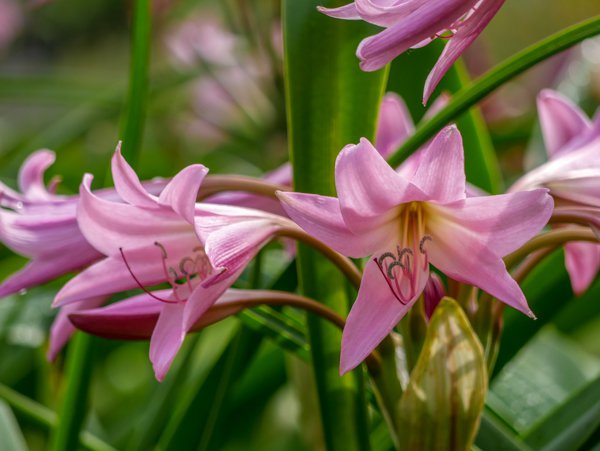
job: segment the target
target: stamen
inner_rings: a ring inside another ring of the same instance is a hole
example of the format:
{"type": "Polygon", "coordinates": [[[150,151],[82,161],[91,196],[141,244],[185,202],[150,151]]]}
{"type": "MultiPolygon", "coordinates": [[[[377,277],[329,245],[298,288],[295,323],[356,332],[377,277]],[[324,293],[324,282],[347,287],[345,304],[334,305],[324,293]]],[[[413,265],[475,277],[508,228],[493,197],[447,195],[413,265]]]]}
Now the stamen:
{"type": "Polygon", "coordinates": [[[396,259],[396,257],[391,252],[387,252],[383,254],[377,259],[378,266],[382,266],[384,261],[387,258],[391,258],[394,262],[396,259]]]}
{"type": "Polygon", "coordinates": [[[422,254],[426,254],[426,250],[424,248],[426,241],[433,241],[432,237],[429,235],[424,235],[420,241],[419,245],[419,249],[422,254]]]}
{"type": "Polygon", "coordinates": [[[394,261],[394,262],[390,264],[387,268],[387,274],[390,279],[394,281],[395,277],[392,270],[397,266],[398,266],[402,269],[405,269],[404,265],[399,261],[394,261]]]}
{"type": "Polygon", "coordinates": [[[126,258],[122,247],[120,246],[119,251],[125,264],[128,271],[136,283],[139,287],[141,289],[147,294],[151,297],[159,301],[171,304],[175,304],[179,302],[171,300],[162,298],[155,295],[142,285],[142,284],[133,272],[126,258]]]}
{"type": "Polygon", "coordinates": [[[392,285],[390,280],[386,275],[384,271],[377,258],[372,259],[376,263],[390,290],[394,296],[401,304],[406,305],[407,303],[402,300],[395,291],[392,285]]]}

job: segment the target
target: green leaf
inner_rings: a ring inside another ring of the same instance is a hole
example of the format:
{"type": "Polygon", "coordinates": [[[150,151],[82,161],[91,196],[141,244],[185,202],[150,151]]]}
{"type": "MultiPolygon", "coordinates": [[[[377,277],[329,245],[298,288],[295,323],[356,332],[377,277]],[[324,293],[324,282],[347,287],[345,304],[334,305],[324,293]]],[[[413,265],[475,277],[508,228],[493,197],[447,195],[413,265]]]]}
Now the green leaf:
{"type": "Polygon", "coordinates": [[[27,446],[22,433],[10,407],[4,402],[0,400],[0,449],[15,451],[27,451],[27,446]]]}
{"type": "Polygon", "coordinates": [[[459,117],[466,111],[500,86],[538,63],[588,38],[600,34],[600,15],[592,18],[563,30],[523,50],[492,69],[469,86],[455,94],[448,105],[432,118],[419,126],[414,134],[399,149],[387,159],[392,166],[396,166],[429,140],[442,128],[459,117]]]}
{"type": "Polygon", "coordinates": [[[492,449],[506,451],[533,451],[527,444],[523,443],[516,433],[511,430],[498,419],[494,415],[491,411],[485,409],[481,419],[479,430],[475,441],[478,447],[484,450],[492,449]]]}
{"type": "MultiPolygon", "coordinates": [[[[318,12],[317,6],[336,7],[346,3],[341,0],[282,0],[283,12],[285,80],[290,156],[294,169],[294,186],[297,191],[335,196],[334,163],[339,152],[346,144],[358,142],[361,137],[373,139],[380,101],[385,86],[386,70],[367,74],[360,70],[355,55],[356,48],[361,39],[374,32],[375,28],[363,22],[350,22],[333,19],[318,12]]],[[[319,319],[309,317],[308,322],[313,364],[327,449],[348,451],[369,449],[368,430],[362,376],[360,369],[340,378],[338,369],[341,337],[340,330],[319,319]]],[[[299,277],[302,294],[322,302],[344,316],[348,311],[348,298],[346,292],[346,281],[332,265],[314,251],[301,246],[298,253],[299,277]]]]}
{"type": "Polygon", "coordinates": [[[577,450],[596,430],[600,425],[600,375],[577,393],[557,408],[538,425],[525,436],[525,441],[530,444],[533,449],[545,451],[577,450]]]}

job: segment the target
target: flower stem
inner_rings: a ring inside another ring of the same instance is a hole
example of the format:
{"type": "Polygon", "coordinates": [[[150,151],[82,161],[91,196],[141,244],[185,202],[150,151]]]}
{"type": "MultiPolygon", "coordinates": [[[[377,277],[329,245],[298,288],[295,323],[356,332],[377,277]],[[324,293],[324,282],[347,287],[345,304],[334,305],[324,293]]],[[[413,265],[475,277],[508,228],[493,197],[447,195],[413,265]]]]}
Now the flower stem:
{"type": "Polygon", "coordinates": [[[558,246],[571,241],[578,241],[599,242],[598,238],[591,230],[577,227],[569,227],[550,231],[535,237],[516,251],[504,258],[505,263],[508,269],[515,268],[513,267],[522,261],[530,254],[540,249],[551,246],[558,246]]]}
{"type": "Polygon", "coordinates": [[[241,191],[248,192],[268,197],[276,198],[275,191],[289,191],[290,187],[267,182],[259,178],[235,175],[208,175],[203,182],[198,196],[198,200],[203,200],[210,196],[220,192],[231,191],[241,191]]]}
{"type": "Polygon", "coordinates": [[[351,260],[332,249],[299,228],[286,227],[279,230],[276,235],[280,237],[292,238],[305,244],[317,250],[339,268],[340,270],[352,285],[357,289],[360,287],[362,277],[361,273],[351,260]]]}
{"type": "Polygon", "coordinates": [[[406,140],[402,146],[387,159],[390,165],[395,167],[402,163],[406,158],[424,144],[446,125],[455,120],[466,111],[500,86],[540,62],[590,37],[600,34],[600,15],[565,29],[523,50],[492,69],[468,87],[463,89],[454,95],[446,107],[428,121],[419,126],[414,134],[406,140]]]}

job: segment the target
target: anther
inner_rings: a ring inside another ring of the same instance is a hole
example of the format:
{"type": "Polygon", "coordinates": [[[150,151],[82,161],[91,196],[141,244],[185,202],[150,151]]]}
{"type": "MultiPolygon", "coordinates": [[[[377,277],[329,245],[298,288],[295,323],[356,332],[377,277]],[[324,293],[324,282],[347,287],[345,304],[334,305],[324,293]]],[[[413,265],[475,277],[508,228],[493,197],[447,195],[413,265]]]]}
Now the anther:
{"type": "Polygon", "coordinates": [[[433,241],[432,237],[429,235],[425,235],[420,241],[419,245],[419,249],[422,254],[425,254],[426,252],[424,248],[426,241],[433,241]]]}
{"type": "Polygon", "coordinates": [[[394,281],[395,277],[393,273],[393,269],[397,266],[398,266],[402,269],[404,269],[404,265],[399,261],[394,261],[394,262],[390,264],[387,268],[387,274],[390,279],[394,281]]]}
{"type": "Polygon", "coordinates": [[[394,254],[390,252],[387,252],[383,254],[376,260],[379,266],[382,266],[384,261],[386,258],[390,258],[395,261],[396,261],[396,258],[394,254]]]}
{"type": "Polygon", "coordinates": [[[158,242],[154,242],[154,245],[160,248],[161,250],[163,260],[168,258],[168,256],[167,252],[165,248],[162,244],[158,242]]]}

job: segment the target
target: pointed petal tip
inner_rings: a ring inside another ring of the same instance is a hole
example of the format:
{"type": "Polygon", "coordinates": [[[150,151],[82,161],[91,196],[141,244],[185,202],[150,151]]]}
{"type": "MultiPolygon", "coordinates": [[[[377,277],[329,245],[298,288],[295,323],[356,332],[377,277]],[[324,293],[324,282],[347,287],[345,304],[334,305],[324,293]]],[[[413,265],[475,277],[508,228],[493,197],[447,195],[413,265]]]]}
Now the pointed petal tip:
{"type": "Polygon", "coordinates": [[[534,314],[532,310],[530,310],[527,312],[527,316],[533,320],[537,320],[538,319],[536,315],[534,314]]]}

